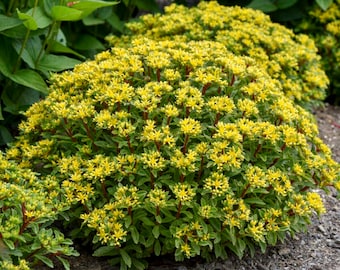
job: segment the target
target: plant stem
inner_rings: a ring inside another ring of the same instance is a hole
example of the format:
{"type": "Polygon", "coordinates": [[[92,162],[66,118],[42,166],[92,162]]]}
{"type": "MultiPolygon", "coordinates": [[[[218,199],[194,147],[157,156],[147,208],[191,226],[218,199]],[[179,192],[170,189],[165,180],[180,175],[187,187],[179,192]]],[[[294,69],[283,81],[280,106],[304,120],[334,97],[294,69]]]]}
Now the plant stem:
{"type": "Polygon", "coordinates": [[[186,133],[184,143],[182,149],[182,153],[185,154],[187,150],[187,146],[189,139],[189,137],[186,133]]]}
{"type": "Polygon", "coordinates": [[[216,115],[214,123],[215,128],[216,126],[217,125],[220,118],[220,114],[219,111],[216,115]]]}
{"type": "Polygon", "coordinates": [[[180,201],[177,208],[176,218],[177,220],[180,216],[182,207],[182,202],[180,201]]]}
{"type": "Polygon", "coordinates": [[[247,194],[246,193],[248,190],[250,186],[249,182],[246,187],[244,189],[241,195],[241,198],[245,198],[243,197],[247,194]]]}
{"type": "Polygon", "coordinates": [[[201,159],[200,167],[197,177],[197,181],[198,183],[201,179],[202,173],[203,173],[204,163],[204,158],[202,154],[201,159]]]}
{"type": "Polygon", "coordinates": [[[262,148],[262,144],[259,143],[254,153],[254,154],[255,159],[258,153],[261,149],[262,148]]]}
{"type": "Polygon", "coordinates": [[[12,71],[13,74],[17,72],[16,71],[19,69],[21,62],[21,57],[24,50],[24,48],[25,48],[29,38],[30,32],[31,30],[29,29],[28,28],[24,39],[22,43],[22,45],[20,49],[16,63],[13,70],[12,71]]]}
{"type": "Polygon", "coordinates": [[[150,171],[152,170],[149,170],[150,174],[150,180],[151,188],[154,189],[154,176],[152,172],[150,171]]]}
{"type": "Polygon", "coordinates": [[[101,188],[104,196],[107,201],[108,203],[109,201],[109,199],[108,194],[106,188],[105,182],[103,182],[105,181],[101,182],[101,188]]]}
{"type": "Polygon", "coordinates": [[[202,95],[205,95],[207,90],[211,85],[211,83],[208,83],[204,85],[202,89],[202,95]]]}

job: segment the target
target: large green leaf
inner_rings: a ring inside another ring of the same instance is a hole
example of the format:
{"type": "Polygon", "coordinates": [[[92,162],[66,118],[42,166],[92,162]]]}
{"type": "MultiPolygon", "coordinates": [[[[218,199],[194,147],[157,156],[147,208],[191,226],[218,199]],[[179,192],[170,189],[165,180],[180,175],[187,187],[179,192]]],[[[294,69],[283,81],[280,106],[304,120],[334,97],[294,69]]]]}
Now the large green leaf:
{"type": "Polygon", "coordinates": [[[31,30],[35,30],[39,28],[41,29],[45,28],[50,25],[52,21],[45,13],[43,9],[39,7],[35,7],[30,9],[25,13],[20,12],[17,8],[17,12],[19,19],[21,19],[26,27],[27,28],[31,30]]]}
{"type": "Polygon", "coordinates": [[[82,55],[75,51],[64,45],[59,42],[53,40],[50,46],[50,50],[51,52],[60,53],[65,53],[74,55],[84,60],[85,58],[86,57],[82,55]]]}
{"type": "Polygon", "coordinates": [[[82,63],[79,60],[65,56],[60,56],[49,54],[43,57],[39,62],[37,66],[37,69],[43,71],[49,71],[56,72],[61,71],[72,68],[76,65],[82,63]]]}
{"type": "Polygon", "coordinates": [[[74,44],[74,48],[78,50],[94,50],[92,49],[104,50],[105,48],[103,44],[97,39],[94,37],[93,36],[84,34],[85,35],[81,35],[74,44]]]}
{"type": "Polygon", "coordinates": [[[111,6],[115,5],[119,3],[119,1],[113,1],[109,2],[103,1],[90,0],[88,1],[78,1],[74,3],[71,7],[75,9],[80,10],[83,12],[83,16],[85,17],[87,16],[97,9],[100,8],[111,6]]]}
{"type": "Polygon", "coordinates": [[[328,9],[333,2],[333,0],[316,0],[316,3],[325,11],[328,9]]]}
{"type": "Polygon", "coordinates": [[[32,8],[25,13],[30,16],[35,19],[34,20],[38,28],[42,29],[47,27],[48,26],[52,23],[52,21],[45,13],[43,9],[39,7],[34,7],[36,8],[32,8]]]}
{"type": "Polygon", "coordinates": [[[279,0],[275,1],[276,6],[280,9],[285,9],[292,6],[298,2],[298,0],[279,0]]]}
{"type": "Polygon", "coordinates": [[[2,14],[0,14],[0,31],[4,31],[4,30],[12,28],[17,26],[23,23],[22,22],[22,21],[16,18],[6,16],[2,14]]]}
{"type": "Polygon", "coordinates": [[[30,30],[34,30],[38,29],[38,25],[34,17],[29,14],[20,12],[17,8],[17,12],[19,19],[21,19],[26,28],[30,30]]]}
{"type": "Polygon", "coordinates": [[[268,0],[254,0],[246,7],[251,8],[260,10],[264,12],[272,12],[277,10],[278,8],[272,1],[268,0]]]}
{"type": "Polygon", "coordinates": [[[124,22],[121,21],[117,14],[113,13],[112,14],[107,20],[107,21],[113,28],[117,30],[121,33],[123,33],[124,29],[124,22]]]}
{"type": "Polygon", "coordinates": [[[84,25],[89,26],[104,24],[105,22],[105,20],[98,18],[94,16],[92,15],[94,14],[91,14],[86,17],[82,19],[82,20],[84,24],[84,25]]]}
{"type": "Polygon", "coordinates": [[[141,10],[154,12],[158,12],[160,11],[159,7],[156,2],[155,0],[137,0],[135,3],[137,7],[141,10]]]}
{"type": "Polygon", "coordinates": [[[36,72],[32,70],[28,69],[22,69],[13,74],[10,74],[9,77],[10,79],[17,83],[36,90],[45,94],[49,93],[48,92],[48,88],[47,85],[41,76],[36,72]]]}
{"type": "Polygon", "coordinates": [[[54,20],[59,21],[77,21],[81,19],[82,19],[83,15],[83,11],[82,11],[72,8],[64,6],[62,6],[56,5],[58,6],[53,6],[51,10],[51,15],[54,20]]]}
{"type": "MultiPolygon", "coordinates": [[[[29,38],[24,49],[22,50],[21,55],[22,60],[29,65],[30,68],[35,69],[35,67],[36,63],[35,63],[39,53],[42,48],[41,40],[38,36],[34,36],[30,38],[29,38]]],[[[14,40],[12,44],[18,54],[21,49],[22,45],[22,43],[18,40],[14,40]]]]}
{"type": "Polygon", "coordinates": [[[22,111],[25,110],[34,103],[38,101],[41,97],[40,93],[32,89],[20,86],[16,86],[18,87],[8,88],[2,92],[1,98],[5,106],[4,110],[13,114],[19,114],[21,110],[22,111]]]}

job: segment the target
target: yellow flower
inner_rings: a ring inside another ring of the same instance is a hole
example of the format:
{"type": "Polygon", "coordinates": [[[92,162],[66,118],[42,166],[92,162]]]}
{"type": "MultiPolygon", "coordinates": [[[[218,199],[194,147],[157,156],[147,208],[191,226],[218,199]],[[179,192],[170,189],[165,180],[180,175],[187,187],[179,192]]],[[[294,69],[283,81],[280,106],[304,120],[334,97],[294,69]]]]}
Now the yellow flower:
{"type": "Polygon", "coordinates": [[[214,196],[219,196],[223,195],[228,192],[229,186],[228,177],[225,177],[222,173],[214,172],[213,172],[210,177],[206,178],[204,181],[204,189],[208,190],[214,196]]]}
{"type": "Polygon", "coordinates": [[[213,136],[213,138],[216,138],[221,139],[235,143],[238,143],[242,141],[242,136],[239,131],[236,124],[234,123],[228,123],[218,122],[217,126],[216,127],[216,132],[213,136]]]}
{"type": "Polygon", "coordinates": [[[149,168],[153,170],[162,170],[166,165],[167,164],[165,159],[162,157],[160,152],[156,151],[149,151],[151,152],[144,153],[142,154],[141,161],[149,168]]]}
{"type": "Polygon", "coordinates": [[[238,109],[242,112],[245,117],[249,117],[255,115],[256,115],[260,112],[259,111],[257,107],[255,102],[249,99],[239,99],[237,103],[237,105],[238,109]]]}
{"type": "Polygon", "coordinates": [[[246,173],[245,175],[247,180],[251,186],[251,187],[258,188],[262,188],[267,186],[268,184],[266,173],[260,168],[256,166],[249,166],[246,171],[246,173]]]}
{"type": "Polygon", "coordinates": [[[313,208],[318,214],[322,214],[326,212],[326,210],[322,200],[319,194],[314,192],[311,192],[307,193],[307,200],[311,208],[313,208]]]}
{"type": "Polygon", "coordinates": [[[150,191],[147,196],[150,202],[156,206],[162,207],[167,205],[167,202],[168,192],[156,187],[150,191]]]}
{"type": "Polygon", "coordinates": [[[251,220],[247,227],[245,231],[256,241],[259,242],[265,242],[265,240],[264,236],[266,235],[266,231],[264,226],[264,222],[262,221],[251,220]]]}
{"type": "Polygon", "coordinates": [[[188,184],[184,183],[178,183],[180,184],[176,184],[173,188],[173,191],[175,195],[177,200],[183,203],[187,203],[192,201],[196,194],[196,193],[195,189],[188,184]]]}
{"type": "Polygon", "coordinates": [[[235,105],[233,101],[227,96],[216,96],[218,97],[213,97],[208,100],[207,105],[213,110],[220,113],[231,113],[235,107],[235,105]]]}
{"type": "Polygon", "coordinates": [[[191,254],[191,247],[187,244],[182,244],[181,247],[181,252],[188,258],[190,258],[191,254]]]}
{"type": "Polygon", "coordinates": [[[179,125],[180,123],[180,128],[181,130],[185,135],[196,136],[200,134],[202,130],[201,127],[201,123],[197,120],[190,118],[187,118],[180,120],[179,125]]]}

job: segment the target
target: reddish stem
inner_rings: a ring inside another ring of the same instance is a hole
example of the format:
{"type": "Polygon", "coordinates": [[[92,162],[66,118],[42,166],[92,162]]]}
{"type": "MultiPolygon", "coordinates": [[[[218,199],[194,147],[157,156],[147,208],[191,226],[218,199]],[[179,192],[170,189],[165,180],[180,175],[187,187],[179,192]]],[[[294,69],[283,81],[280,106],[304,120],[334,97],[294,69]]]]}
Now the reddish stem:
{"type": "Polygon", "coordinates": [[[107,192],[105,182],[101,182],[101,188],[104,196],[108,203],[109,200],[109,197],[107,192]]]}
{"type": "Polygon", "coordinates": [[[150,178],[151,188],[154,189],[154,182],[155,178],[152,172],[151,171],[150,169],[150,178]]]}
{"type": "Polygon", "coordinates": [[[182,207],[182,202],[180,201],[177,208],[176,218],[177,220],[180,216],[182,207]]]}
{"type": "MultiPolygon", "coordinates": [[[[71,139],[74,143],[75,142],[78,140],[75,138],[74,139],[73,133],[71,129],[65,127],[65,130],[67,134],[71,139]]],[[[65,125],[69,124],[68,123],[68,122],[67,118],[63,118],[65,125]]]]}
{"type": "Polygon", "coordinates": [[[190,107],[186,107],[186,117],[189,117],[190,113],[190,107]]]}
{"type": "Polygon", "coordinates": [[[189,140],[189,136],[187,135],[185,135],[184,145],[183,145],[182,149],[182,153],[185,154],[187,150],[187,145],[189,140]]]}
{"type": "Polygon", "coordinates": [[[207,90],[211,85],[211,83],[208,83],[204,85],[202,89],[202,95],[205,95],[207,90]]]}
{"type": "Polygon", "coordinates": [[[246,187],[244,189],[241,195],[241,198],[245,198],[243,197],[247,194],[246,193],[248,190],[250,186],[249,182],[246,187]]]}
{"type": "Polygon", "coordinates": [[[214,123],[215,128],[216,126],[217,125],[220,118],[220,114],[219,111],[216,115],[214,123]]]}
{"type": "Polygon", "coordinates": [[[157,69],[156,72],[157,77],[157,81],[160,82],[160,69],[157,69]]]}
{"type": "Polygon", "coordinates": [[[230,80],[229,86],[233,86],[234,83],[236,78],[234,74],[232,76],[231,82],[230,80]]]}
{"type": "Polygon", "coordinates": [[[129,135],[126,136],[126,137],[128,145],[128,147],[131,153],[134,153],[134,150],[131,144],[131,143],[129,135]]]}
{"type": "Polygon", "coordinates": [[[258,145],[254,154],[255,159],[258,153],[261,149],[262,148],[262,144],[258,144],[258,145]]]}
{"type": "Polygon", "coordinates": [[[180,176],[180,183],[183,183],[185,178],[185,177],[182,173],[180,176]]]}

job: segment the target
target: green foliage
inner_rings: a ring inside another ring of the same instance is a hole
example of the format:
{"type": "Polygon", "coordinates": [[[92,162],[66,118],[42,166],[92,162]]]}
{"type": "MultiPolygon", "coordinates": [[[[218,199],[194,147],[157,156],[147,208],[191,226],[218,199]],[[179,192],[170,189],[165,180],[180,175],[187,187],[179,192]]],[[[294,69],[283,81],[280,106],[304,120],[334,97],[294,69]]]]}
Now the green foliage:
{"type": "Polygon", "coordinates": [[[71,1],[60,0],[46,1],[12,1],[0,1],[0,91],[1,95],[0,112],[0,127],[2,131],[0,135],[0,145],[4,145],[13,140],[17,124],[22,118],[20,114],[29,106],[43,97],[47,94],[49,79],[52,72],[58,72],[72,68],[87,58],[105,49],[104,36],[111,32],[119,33],[123,31],[124,25],[124,20],[131,18],[139,8],[145,10],[158,11],[154,0],[144,1],[139,0],[133,1],[107,1],[93,0],[71,1]],[[11,128],[7,125],[8,120],[3,117],[11,113],[11,121],[15,123],[11,128]],[[20,100],[15,97],[21,96],[20,100]]]}
{"type": "MultiPolygon", "coordinates": [[[[230,52],[223,43],[208,41],[153,41],[141,37],[133,40],[132,46],[125,48],[117,47],[97,55],[95,59],[76,66],[74,70],[53,76],[49,96],[30,107],[26,113],[27,119],[20,126],[21,134],[6,154],[5,173],[9,163],[40,178],[25,182],[24,187],[43,193],[47,198],[41,201],[59,208],[51,214],[63,212],[63,216],[77,232],[77,238],[92,239],[95,256],[111,256],[113,263],[120,264],[121,269],[144,269],[147,265],[145,259],[152,255],[173,254],[177,260],[198,256],[208,259],[227,257],[229,250],[242,257],[245,252],[253,253],[257,247],[264,252],[267,246],[284,240],[285,236],[305,229],[313,212],[320,214],[325,211],[322,201],[315,188],[333,186],[340,190],[339,164],[332,160],[330,151],[317,135],[317,128],[312,115],[286,97],[281,88],[281,82],[269,75],[264,67],[251,57],[237,56],[230,52]]],[[[20,208],[11,207],[14,217],[20,220],[20,208]]],[[[11,244],[2,236],[5,247],[10,250],[11,244]]],[[[9,193],[4,193],[5,200],[13,200],[9,193]]],[[[16,265],[20,262],[21,254],[17,254],[16,265]]],[[[3,209],[0,216],[7,216],[3,209]]],[[[51,261],[37,257],[46,263],[51,261]]]]}

